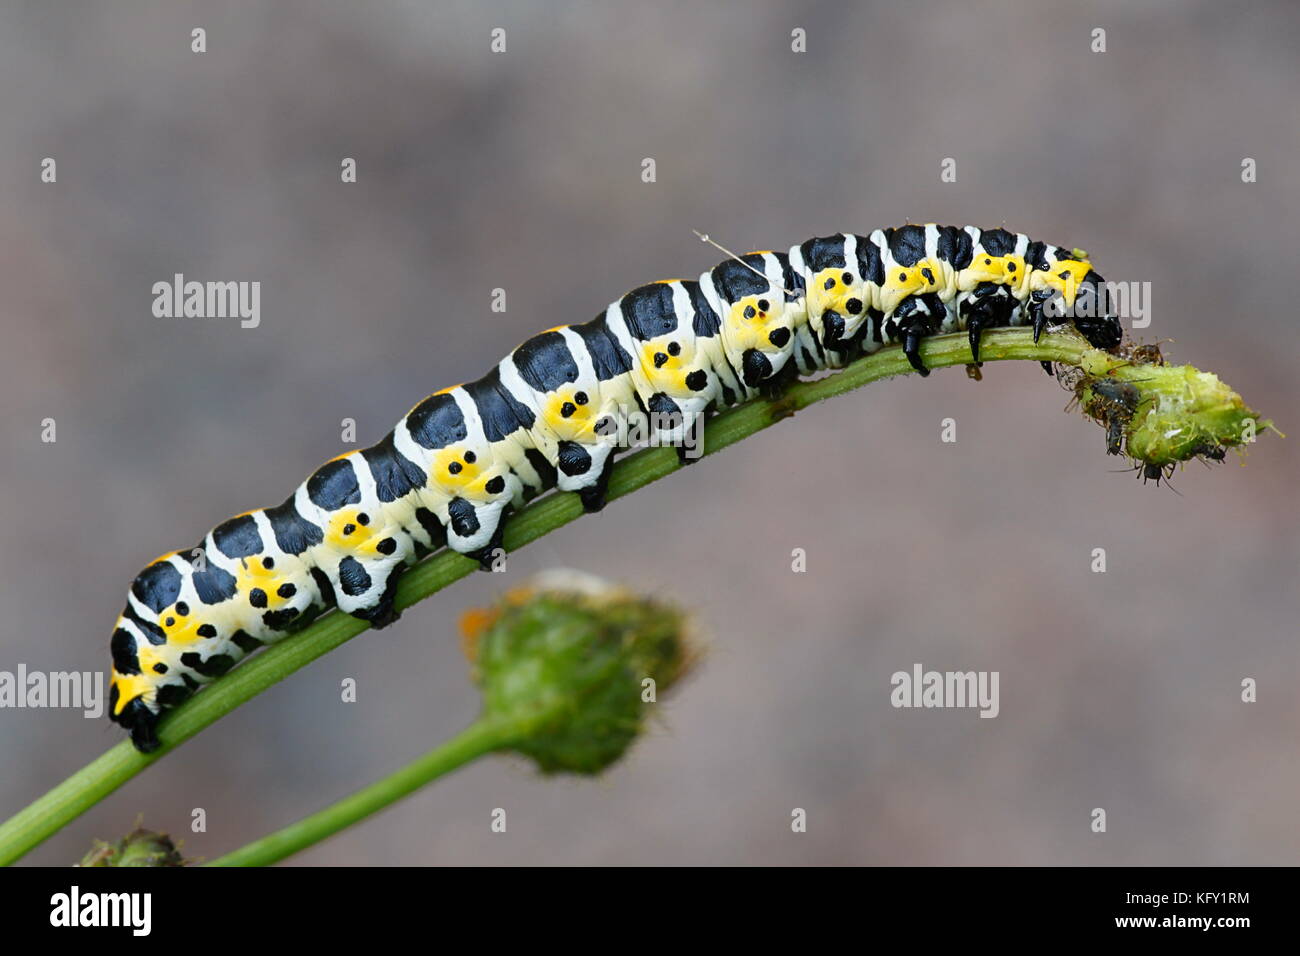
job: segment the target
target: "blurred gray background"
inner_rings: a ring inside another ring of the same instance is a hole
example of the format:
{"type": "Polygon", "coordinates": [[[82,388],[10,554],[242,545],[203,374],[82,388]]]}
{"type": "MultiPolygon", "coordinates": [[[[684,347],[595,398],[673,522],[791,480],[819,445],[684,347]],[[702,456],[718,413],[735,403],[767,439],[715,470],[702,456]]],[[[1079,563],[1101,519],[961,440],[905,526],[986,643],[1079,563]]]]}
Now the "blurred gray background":
{"type": "MultiPolygon", "coordinates": [[[[1299,430],[1295,296],[1300,147],[1300,10],[1289,4],[1155,3],[822,4],[163,3],[8,4],[0,17],[0,281],[3,290],[0,669],[99,670],[129,579],[155,554],[192,543],[224,516],[280,501],[316,464],[339,451],[339,420],[354,417],[367,444],[428,392],[478,375],[532,331],[589,318],[629,287],[664,276],[695,276],[718,258],[690,234],[700,228],[736,249],[787,247],[810,236],[918,221],[999,224],[1089,252],[1107,279],[1153,284],[1151,339],[1174,339],[1168,354],[1213,369],[1292,435],[1299,430]],[[261,280],[263,323],[153,318],[151,285],[178,272],[197,280],[261,280]],[[339,183],[342,157],[357,158],[359,183],[339,183]],[[58,159],[58,184],[39,182],[44,156],[58,159]],[[489,53],[489,30],[507,29],[507,53],[489,53]],[[192,27],[207,29],[208,53],[190,52],[192,27]],[[1258,160],[1258,183],[1241,183],[1242,157],[1258,160]],[[43,418],[58,420],[57,444],[39,442],[43,418]],[[940,183],[942,158],[957,159],[957,183],[940,183]],[[807,29],[808,53],[790,52],[793,28],[807,29]],[[1090,52],[1092,28],[1106,28],[1108,52],[1090,52]],[[658,182],[641,183],[642,158],[657,159],[658,182]],[[505,315],[488,309],[496,286],[509,294],[505,315]]],[[[956,371],[876,385],[808,412],[514,555],[508,576],[477,575],[412,610],[391,630],[365,634],[238,710],[53,838],[28,860],[61,864],[143,820],[184,837],[187,854],[212,858],[372,781],[458,730],[477,713],[454,625],[460,613],[535,570],[560,565],[596,571],[688,604],[713,636],[705,660],[626,761],[598,780],[542,779],[518,760],[486,759],[295,860],[299,865],[602,863],[1165,864],[1295,863],[1300,846],[1300,655],[1296,654],[1297,442],[1266,436],[1241,464],[1185,468],[1169,492],[1115,472],[1100,429],[1064,409],[1069,396],[1031,364],[989,366],[981,384],[956,371]],[[1001,671],[1001,715],[892,709],[889,676],[913,666],[1001,671]],[[1242,678],[1259,680],[1259,703],[1240,703],[1242,678]],[[339,703],[342,678],[358,679],[358,703],[339,703]],[[1109,832],[1090,833],[1091,808],[1108,810],[1109,832]],[[492,808],[508,810],[508,833],[489,832],[492,808]],[[808,833],[790,833],[791,808],[807,810],[808,833]],[[207,810],[207,833],[188,833],[193,808],[207,810]],[[940,443],[943,418],[958,419],[958,442],[940,443]],[[808,573],[790,572],[794,547],[807,549],[808,573]],[[1090,573],[1095,547],[1107,549],[1108,573],[1090,573]]],[[[118,728],[65,710],[0,710],[0,813],[6,816],[120,739],[118,728]]]]}

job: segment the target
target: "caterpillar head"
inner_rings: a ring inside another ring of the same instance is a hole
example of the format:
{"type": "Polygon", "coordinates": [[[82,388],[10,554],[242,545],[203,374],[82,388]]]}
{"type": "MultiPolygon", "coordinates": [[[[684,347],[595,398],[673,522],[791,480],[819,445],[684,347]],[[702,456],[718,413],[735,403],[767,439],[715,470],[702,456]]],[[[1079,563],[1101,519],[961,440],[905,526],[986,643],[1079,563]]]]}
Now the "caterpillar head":
{"type": "Polygon", "coordinates": [[[472,502],[487,503],[509,498],[511,493],[509,469],[495,461],[488,447],[470,448],[458,443],[441,449],[435,454],[430,471],[430,478],[454,497],[460,497],[472,502]]]}
{"type": "Polygon", "coordinates": [[[1087,259],[1058,258],[1053,262],[1046,263],[1047,268],[1034,271],[1031,276],[1031,296],[1049,319],[1060,320],[1069,319],[1090,344],[1097,348],[1110,349],[1119,345],[1124,334],[1117,315],[1112,308],[1105,280],[1093,270],[1087,259]]]}
{"type": "Polygon", "coordinates": [[[1081,281],[1074,305],[1073,315],[1075,327],[1094,348],[1110,350],[1119,345],[1123,337],[1123,330],[1118,317],[1110,302],[1105,280],[1098,274],[1090,269],[1081,281]]]}

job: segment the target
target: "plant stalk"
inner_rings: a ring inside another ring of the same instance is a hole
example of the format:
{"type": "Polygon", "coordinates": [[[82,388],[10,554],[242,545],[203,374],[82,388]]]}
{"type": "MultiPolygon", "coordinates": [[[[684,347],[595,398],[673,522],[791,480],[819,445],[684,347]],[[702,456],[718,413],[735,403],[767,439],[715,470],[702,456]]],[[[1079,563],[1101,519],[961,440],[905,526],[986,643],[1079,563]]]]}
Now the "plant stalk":
{"type": "MultiPolygon", "coordinates": [[[[171,713],[161,725],[162,748],[149,755],[141,754],[124,740],[0,825],[0,866],[12,863],[176,747],[250,699],[368,628],[364,621],[334,611],[246,661],[171,713]]],[[[712,454],[812,405],[878,380],[914,371],[896,345],[864,357],[844,369],[812,381],[796,382],[774,400],[757,399],[722,411],[704,425],[705,455],[712,454]]],[[[1089,348],[1077,335],[1045,333],[1036,346],[1028,329],[986,330],[981,341],[981,362],[1016,360],[1049,361],[1078,366],[1089,348]]],[[[577,494],[555,492],[525,506],[505,523],[504,546],[509,553],[582,516],[583,510],[577,494]]],[[[402,611],[477,569],[478,562],[445,549],[408,570],[396,589],[396,607],[402,611]]],[[[615,464],[607,498],[614,501],[681,468],[674,448],[644,448],[615,464]]],[[[920,348],[925,363],[931,369],[969,364],[972,358],[966,333],[928,338],[920,348]]]]}

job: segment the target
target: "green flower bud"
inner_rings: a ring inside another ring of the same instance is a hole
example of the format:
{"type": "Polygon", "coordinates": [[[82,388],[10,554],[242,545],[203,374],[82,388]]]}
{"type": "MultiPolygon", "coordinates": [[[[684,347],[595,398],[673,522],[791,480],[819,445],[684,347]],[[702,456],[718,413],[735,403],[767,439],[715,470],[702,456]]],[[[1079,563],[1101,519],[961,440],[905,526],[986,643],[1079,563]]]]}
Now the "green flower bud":
{"type": "Polygon", "coordinates": [[[618,760],[640,732],[653,702],[686,672],[692,659],[687,619],[679,609],[618,588],[589,576],[555,572],[507,595],[495,608],[468,613],[462,624],[467,640],[467,651],[475,666],[474,677],[483,694],[484,718],[517,727],[515,738],[508,748],[533,759],[544,773],[564,772],[596,774],[618,760]]]}
{"type": "Polygon", "coordinates": [[[1274,426],[1246,406],[1240,396],[1215,376],[1188,365],[1176,366],[1164,365],[1157,346],[1130,346],[1121,359],[1100,351],[1085,354],[1082,375],[1076,385],[1076,394],[1085,413],[1107,427],[1109,451],[1118,454],[1121,438],[1125,452],[1144,467],[1149,477],[1159,477],[1175,464],[1195,458],[1222,460],[1226,449],[1250,443],[1260,431],[1274,426]]]}
{"type": "Polygon", "coordinates": [[[147,830],[138,826],[132,832],[115,844],[96,840],[92,849],[77,865],[81,867],[178,867],[187,864],[168,835],[147,830]]]}

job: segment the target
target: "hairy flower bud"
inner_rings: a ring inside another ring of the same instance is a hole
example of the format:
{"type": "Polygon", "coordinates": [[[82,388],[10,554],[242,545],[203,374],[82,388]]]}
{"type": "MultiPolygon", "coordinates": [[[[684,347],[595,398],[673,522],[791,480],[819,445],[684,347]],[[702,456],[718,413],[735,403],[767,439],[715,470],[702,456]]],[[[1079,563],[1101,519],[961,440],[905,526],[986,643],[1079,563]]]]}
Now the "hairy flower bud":
{"type": "Polygon", "coordinates": [[[492,609],[469,612],[462,622],[475,679],[483,692],[484,718],[517,724],[521,731],[509,748],[534,760],[543,772],[598,773],[619,759],[641,730],[652,703],[685,673],[691,660],[688,620],[679,609],[575,572],[550,573],[509,594],[492,609]]]}

